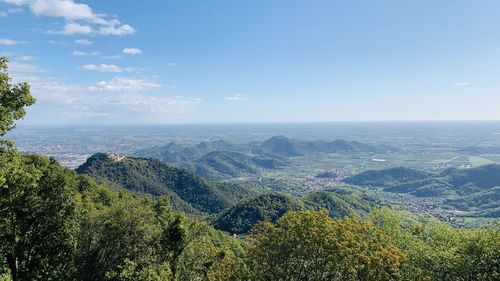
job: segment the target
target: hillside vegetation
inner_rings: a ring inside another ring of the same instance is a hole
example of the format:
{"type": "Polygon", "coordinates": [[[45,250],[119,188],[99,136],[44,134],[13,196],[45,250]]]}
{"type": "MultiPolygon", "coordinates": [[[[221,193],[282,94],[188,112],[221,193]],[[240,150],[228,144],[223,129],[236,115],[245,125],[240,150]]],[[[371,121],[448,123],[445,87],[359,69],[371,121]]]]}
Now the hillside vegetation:
{"type": "Polygon", "coordinates": [[[366,171],[356,175],[344,179],[344,182],[359,186],[381,188],[387,192],[411,194],[420,197],[444,199],[443,203],[463,211],[470,211],[472,216],[481,217],[489,217],[494,218],[500,216],[500,193],[497,191],[500,186],[500,165],[496,164],[489,164],[481,166],[465,169],[450,168],[438,173],[430,173],[402,167],[373,171],[375,170],[366,171]]]}
{"type": "Polygon", "coordinates": [[[81,174],[87,174],[99,181],[112,183],[131,191],[155,195],[159,195],[166,194],[179,199],[188,204],[198,211],[208,213],[217,213],[234,204],[240,199],[250,195],[251,192],[234,185],[223,186],[224,184],[210,182],[200,177],[189,171],[175,167],[159,160],[128,157],[118,160],[113,159],[110,154],[98,153],[89,158],[84,164],[79,167],[76,171],[81,174]]]}

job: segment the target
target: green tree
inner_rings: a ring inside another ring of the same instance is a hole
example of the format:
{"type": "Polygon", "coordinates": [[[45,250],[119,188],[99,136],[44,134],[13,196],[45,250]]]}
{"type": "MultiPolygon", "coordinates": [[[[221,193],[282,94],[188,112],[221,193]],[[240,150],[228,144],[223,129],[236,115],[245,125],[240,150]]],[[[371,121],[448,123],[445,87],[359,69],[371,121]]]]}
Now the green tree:
{"type": "Polygon", "coordinates": [[[263,222],[254,227],[250,240],[249,261],[252,278],[258,280],[398,280],[400,263],[405,259],[401,251],[391,244],[388,238],[379,230],[369,223],[349,218],[344,220],[334,220],[329,217],[327,211],[315,211],[289,212],[274,225],[268,222],[263,222]]]}
{"type": "Polygon", "coordinates": [[[0,60],[0,136],[4,136],[9,131],[15,127],[14,122],[24,117],[26,112],[25,107],[35,104],[35,98],[31,95],[29,86],[27,83],[11,84],[11,79],[7,72],[8,68],[7,66],[8,62],[7,58],[3,57],[0,60]]]}
{"type": "Polygon", "coordinates": [[[79,275],[81,280],[121,280],[120,276],[138,274],[144,270],[157,270],[160,275],[163,267],[158,261],[156,250],[161,232],[153,209],[148,199],[130,199],[123,202],[118,202],[105,209],[90,214],[91,216],[83,225],[79,249],[80,253],[79,262],[79,275]]]}
{"type": "Polygon", "coordinates": [[[0,253],[7,263],[11,276],[13,280],[42,280],[67,279],[73,273],[73,256],[76,242],[75,238],[77,232],[76,213],[73,191],[74,185],[73,174],[59,165],[55,161],[39,156],[23,156],[13,149],[8,149],[0,153],[0,218],[0,253]]]}
{"type": "Polygon", "coordinates": [[[438,280],[442,281],[469,280],[500,280],[500,231],[496,229],[457,229],[447,224],[434,220],[422,219],[407,213],[394,211],[387,209],[382,209],[373,212],[370,216],[372,221],[390,237],[396,246],[406,254],[407,259],[402,265],[402,280],[438,280]]]}

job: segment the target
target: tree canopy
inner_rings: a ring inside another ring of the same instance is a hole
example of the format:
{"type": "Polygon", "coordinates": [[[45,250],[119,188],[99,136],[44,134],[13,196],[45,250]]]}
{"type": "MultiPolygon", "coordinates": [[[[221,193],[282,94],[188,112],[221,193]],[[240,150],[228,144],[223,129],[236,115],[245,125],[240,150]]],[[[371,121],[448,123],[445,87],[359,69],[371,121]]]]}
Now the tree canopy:
{"type": "Polygon", "coordinates": [[[11,78],[8,74],[8,59],[2,56],[0,59],[0,136],[4,136],[9,131],[15,127],[15,121],[21,119],[25,116],[26,112],[25,108],[34,104],[36,99],[31,94],[29,85],[25,82],[17,84],[11,84],[11,78]]]}

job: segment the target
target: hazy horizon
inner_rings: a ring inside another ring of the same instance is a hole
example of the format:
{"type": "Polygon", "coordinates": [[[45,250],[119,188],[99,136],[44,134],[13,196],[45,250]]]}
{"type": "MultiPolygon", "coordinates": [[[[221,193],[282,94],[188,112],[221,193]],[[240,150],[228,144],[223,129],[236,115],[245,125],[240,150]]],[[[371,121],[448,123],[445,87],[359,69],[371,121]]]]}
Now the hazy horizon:
{"type": "Polygon", "coordinates": [[[500,25],[498,1],[387,1],[365,2],[337,1],[202,1],[165,1],[149,3],[87,0],[0,0],[0,55],[10,58],[9,71],[14,80],[29,82],[37,101],[20,125],[121,124],[162,124],[315,122],[331,122],[471,120],[500,120],[500,78],[500,39],[497,35],[500,25]]]}

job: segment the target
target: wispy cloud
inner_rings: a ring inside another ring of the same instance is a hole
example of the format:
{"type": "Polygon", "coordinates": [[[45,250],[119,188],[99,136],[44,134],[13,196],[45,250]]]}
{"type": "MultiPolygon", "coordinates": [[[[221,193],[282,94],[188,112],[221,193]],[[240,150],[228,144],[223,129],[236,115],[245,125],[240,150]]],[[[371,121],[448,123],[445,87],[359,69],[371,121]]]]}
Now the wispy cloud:
{"type": "Polygon", "coordinates": [[[173,62],[169,62],[168,64],[167,62],[167,66],[176,66],[177,64],[173,62]]]}
{"type": "Polygon", "coordinates": [[[246,95],[242,94],[235,94],[229,97],[224,98],[225,100],[234,101],[242,101],[247,100],[247,99],[246,95]]]}
{"type": "Polygon", "coordinates": [[[35,65],[18,61],[15,60],[8,63],[9,71],[10,71],[14,73],[27,74],[39,73],[44,72],[42,69],[35,65]]]}
{"type": "Polygon", "coordinates": [[[94,32],[91,26],[86,24],[81,24],[73,22],[71,22],[65,24],[62,30],[49,30],[48,33],[51,34],[63,34],[67,35],[80,34],[86,35],[90,34],[94,32]]]}
{"type": "Polygon", "coordinates": [[[50,33],[70,34],[89,34],[116,35],[120,36],[132,34],[136,31],[132,26],[125,24],[114,18],[110,18],[108,15],[94,12],[91,7],[86,4],[77,3],[72,0],[1,0],[1,1],[21,6],[27,5],[34,15],[38,16],[57,17],[64,18],[66,22],[64,26],[61,30],[51,30],[50,33]]]}
{"type": "Polygon", "coordinates": [[[92,45],[94,43],[90,40],[86,39],[78,39],[73,41],[75,42],[73,43],[81,45],[88,46],[92,45]]]}
{"type": "Polygon", "coordinates": [[[115,65],[109,64],[101,64],[97,65],[93,64],[87,64],[82,67],[83,70],[89,71],[108,72],[114,73],[127,72],[133,72],[136,70],[135,69],[131,67],[127,67],[123,68],[115,65]]]}
{"type": "Polygon", "coordinates": [[[148,89],[160,87],[160,84],[144,79],[133,79],[127,78],[117,77],[112,80],[108,81],[101,81],[97,82],[89,87],[90,90],[96,91],[119,92],[140,92],[148,89]]]}
{"type": "Polygon", "coordinates": [[[464,87],[469,85],[469,82],[458,82],[453,85],[456,87],[464,87]]]}
{"type": "Polygon", "coordinates": [[[102,81],[90,86],[94,91],[89,91],[89,87],[69,83],[64,80],[53,77],[46,76],[44,71],[35,65],[21,64],[10,62],[9,70],[15,82],[29,81],[32,94],[38,99],[35,107],[43,108],[43,112],[52,111],[58,116],[70,118],[78,122],[94,118],[106,118],[110,120],[117,120],[126,116],[136,118],[143,116],[154,116],[160,118],[174,114],[182,114],[193,109],[203,101],[199,98],[180,96],[157,96],[139,91],[159,87],[160,85],[145,79],[134,79],[116,78],[110,81],[102,81]]]}
{"type": "Polygon", "coordinates": [[[14,45],[25,44],[28,42],[24,41],[20,41],[4,38],[0,38],[0,45],[10,46],[14,45]]]}
{"type": "Polygon", "coordinates": [[[71,53],[72,56],[99,56],[101,53],[98,51],[88,52],[76,50],[71,53]]]}
{"type": "Polygon", "coordinates": [[[142,53],[142,50],[137,48],[125,48],[121,51],[125,54],[132,55],[138,55],[142,53]]]}
{"type": "Polygon", "coordinates": [[[20,61],[32,61],[34,58],[32,56],[28,56],[26,55],[24,56],[16,57],[15,60],[20,61]]]}

